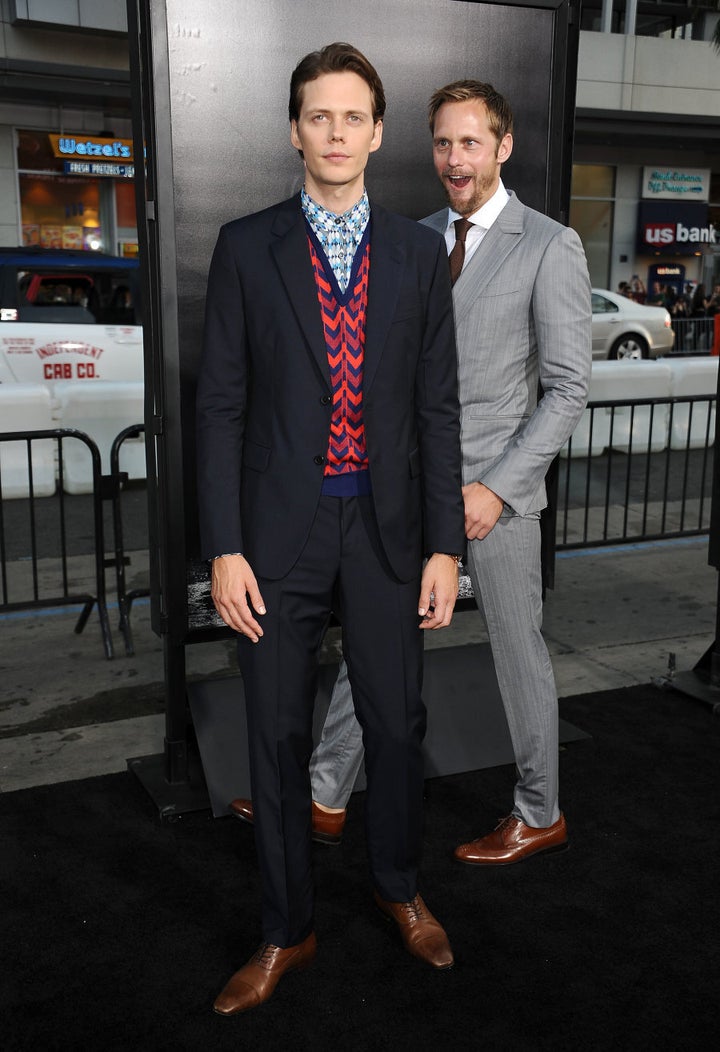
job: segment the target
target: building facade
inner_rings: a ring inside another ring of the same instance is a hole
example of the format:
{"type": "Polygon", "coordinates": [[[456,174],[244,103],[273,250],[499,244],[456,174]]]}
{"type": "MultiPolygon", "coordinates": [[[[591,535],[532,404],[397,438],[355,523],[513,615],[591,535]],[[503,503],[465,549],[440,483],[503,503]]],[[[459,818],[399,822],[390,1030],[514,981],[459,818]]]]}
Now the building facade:
{"type": "Polygon", "coordinates": [[[123,0],[0,0],[0,244],[7,246],[30,245],[103,251],[111,254],[134,255],[137,251],[126,11],[123,0]]]}
{"type": "MultiPolygon", "coordinates": [[[[720,54],[712,39],[719,37],[716,0],[668,3],[657,0],[583,0],[576,102],[575,144],[570,220],[585,244],[593,285],[612,289],[636,276],[651,295],[664,283],[714,286],[720,281],[720,54]]],[[[0,0],[0,245],[35,244],[130,254],[137,250],[125,0],[0,0]]]]}
{"type": "Polygon", "coordinates": [[[708,291],[720,282],[720,51],[716,45],[718,8],[711,0],[705,5],[614,0],[588,0],[584,5],[579,54],[570,223],[578,230],[586,248],[593,285],[616,290],[620,282],[639,278],[651,302],[668,282],[676,291],[702,283],[708,291]]]}

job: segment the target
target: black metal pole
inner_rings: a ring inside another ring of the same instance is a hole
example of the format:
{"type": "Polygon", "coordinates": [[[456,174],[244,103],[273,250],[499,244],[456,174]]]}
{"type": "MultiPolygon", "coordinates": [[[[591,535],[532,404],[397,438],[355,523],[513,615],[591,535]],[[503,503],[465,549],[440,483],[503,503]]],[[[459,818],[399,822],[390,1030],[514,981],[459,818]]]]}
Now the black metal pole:
{"type": "Polygon", "coordinates": [[[165,778],[170,785],[188,781],[187,708],[185,672],[186,671],[185,646],[173,643],[167,634],[163,637],[166,701],[164,750],[165,762],[165,778]]]}

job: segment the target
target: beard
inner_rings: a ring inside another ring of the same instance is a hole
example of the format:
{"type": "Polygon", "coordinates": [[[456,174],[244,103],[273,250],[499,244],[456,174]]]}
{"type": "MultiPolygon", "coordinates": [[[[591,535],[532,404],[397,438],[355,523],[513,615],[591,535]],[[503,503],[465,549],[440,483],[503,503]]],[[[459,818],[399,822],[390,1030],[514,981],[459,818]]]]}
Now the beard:
{"type": "MultiPolygon", "coordinates": [[[[497,184],[497,177],[495,171],[491,173],[485,172],[479,172],[470,177],[471,183],[462,191],[457,191],[454,196],[451,187],[444,183],[444,187],[449,206],[461,216],[467,217],[475,213],[491,196],[497,184]],[[471,195],[466,198],[460,196],[469,191],[471,195]]],[[[444,172],[444,178],[448,177],[450,173],[444,172]]]]}

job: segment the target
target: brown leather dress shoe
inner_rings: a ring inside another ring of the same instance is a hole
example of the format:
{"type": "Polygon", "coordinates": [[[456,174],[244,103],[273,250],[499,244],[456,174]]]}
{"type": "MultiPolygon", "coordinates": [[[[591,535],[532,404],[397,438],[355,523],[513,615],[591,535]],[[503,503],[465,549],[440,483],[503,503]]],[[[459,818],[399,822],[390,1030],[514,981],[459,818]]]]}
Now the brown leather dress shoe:
{"type": "Polygon", "coordinates": [[[386,901],[375,892],[374,899],[377,906],[387,918],[396,922],[402,940],[407,950],[414,956],[428,963],[436,969],[444,970],[453,967],[454,957],[446,933],[440,924],[427,908],[419,894],[410,902],[398,903],[386,901]]]}
{"type": "Polygon", "coordinates": [[[347,811],[329,812],[322,810],[313,800],[312,805],[312,814],[311,831],[312,839],[325,844],[336,845],[341,843],[346,819],[347,811]]]}
{"type": "Polygon", "coordinates": [[[261,1004],[269,999],[282,976],[290,970],[308,968],[315,958],[317,945],[315,936],[312,932],[303,942],[294,946],[283,948],[267,943],[261,945],[247,964],[233,975],[216,999],[213,1006],[215,1013],[228,1016],[247,1011],[261,1004]]]}
{"type": "Polygon", "coordinates": [[[564,815],[561,813],[557,822],[547,828],[535,828],[527,826],[522,820],[512,815],[503,818],[492,833],[455,848],[454,856],[458,861],[475,865],[505,865],[519,862],[532,855],[543,852],[555,852],[567,850],[568,838],[564,815]]]}
{"type": "MultiPolygon", "coordinates": [[[[312,807],[312,839],[325,844],[336,845],[341,842],[347,814],[346,810],[334,813],[322,811],[313,800],[312,807]]],[[[254,823],[253,805],[251,800],[239,798],[232,801],[227,808],[231,814],[250,824],[254,823]]]]}

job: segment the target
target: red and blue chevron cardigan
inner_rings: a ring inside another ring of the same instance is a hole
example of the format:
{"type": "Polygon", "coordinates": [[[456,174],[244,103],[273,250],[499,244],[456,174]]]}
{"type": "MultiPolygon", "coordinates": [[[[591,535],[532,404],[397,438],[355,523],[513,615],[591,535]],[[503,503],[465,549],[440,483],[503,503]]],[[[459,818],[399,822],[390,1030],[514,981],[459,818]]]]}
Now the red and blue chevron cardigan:
{"type": "Polygon", "coordinates": [[[325,479],[362,473],[364,477],[337,479],[340,485],[324,486],[324,491],[345,495],[356,492],[367,492],[368,462],[363,417],[362,394],[365,333],[370,257],[369,227],[355,253],[351,276],[346,293],[342,292],[321,247],[311,232],[307,235],[328,355],[333,394],[333,404],[328,448],[324,473],[325,479]]]}

